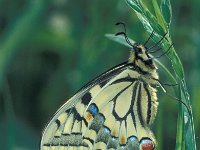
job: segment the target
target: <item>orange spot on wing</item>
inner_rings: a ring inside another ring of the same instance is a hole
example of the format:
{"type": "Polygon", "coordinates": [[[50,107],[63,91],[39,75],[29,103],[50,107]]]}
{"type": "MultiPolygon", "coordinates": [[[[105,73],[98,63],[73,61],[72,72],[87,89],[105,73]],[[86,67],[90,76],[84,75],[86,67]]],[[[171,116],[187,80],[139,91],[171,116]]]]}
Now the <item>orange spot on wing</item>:
{"type": "Polygon", "coordinates": [[[86,118],[84,118],[88,121],[86,122],[90,122],[93,118],[92,114],[88,112],[86,112],[86,118]]]}
{"type": "Polygon", "coordinates": [[[111,135],[115,137],[117,137],[117,132],[115,128],[113,131],[112,129],[111,135]]]}
{"type": "Polygon", "coordinates": [[[124,135],[120,136],[120,144],[126,144],[126,140],[124,136],[122,136],[124,135]]]}

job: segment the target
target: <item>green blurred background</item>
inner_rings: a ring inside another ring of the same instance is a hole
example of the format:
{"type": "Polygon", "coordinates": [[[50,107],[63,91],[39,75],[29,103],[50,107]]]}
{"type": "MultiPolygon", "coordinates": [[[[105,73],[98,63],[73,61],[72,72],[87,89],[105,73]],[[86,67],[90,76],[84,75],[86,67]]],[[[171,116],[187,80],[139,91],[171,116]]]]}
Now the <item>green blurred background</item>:
{"type": "MultiPolygon", "coordinates": [[[[0,135],[0,150],[34,150],[39,149],[39,142],[42,131],[52,115],[58,108],[62,104],[80,88],[86,83],[96,76],[108,69],[126,60],[128,56],[129,52],[127,48],[111,41],[104,36],[105,33],[115,33],[123,29],[114,25],[117,21],[122,21],[126,23],[129,36],[138,42],[144,42],[149,37],[136,15],[126,4],[124,0],[17,0],[0,0],[0,135]]],[[[171,1],[173,10],[173,19],[171,28],[171,32],[174,45],[183,63],[186,76],[186,80],[191,97],[193,107],[195,127],[198,148],[200,148],[200,83],[200,62],[198,57],[200,56],[200,0],[194,0],[186,1],[181,0],[171,1]]],[[[153,126],[160,149],[169,150],[174,149],[175,145],[178,102],[172,99],[159,91],[159,100],[160,104],[156,121],[153,126]]],[[[162,56],[161,61],[170,69],[169,60],[162,56]]],[[[160,72],[161,81],[167,82],[161,70],[160,72]]]]}

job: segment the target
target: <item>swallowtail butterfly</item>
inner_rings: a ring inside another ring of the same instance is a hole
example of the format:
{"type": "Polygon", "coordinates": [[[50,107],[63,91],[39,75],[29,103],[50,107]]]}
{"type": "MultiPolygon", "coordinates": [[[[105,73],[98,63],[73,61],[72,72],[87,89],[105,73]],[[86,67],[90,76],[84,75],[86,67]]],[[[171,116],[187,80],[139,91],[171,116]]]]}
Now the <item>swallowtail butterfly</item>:
{"type": "Polygon", "coordinates": [[[120,64],[112,68],[99,76],[87,84],[72,97],[57,111],[48,124],[45,129],[42,136],[40,148],[42,150],[69,150],[73,149],[82,150],[105,150],[109,149],[126,150],[154,150],[156,146],[156,142],[153,134],[149,127],[154,121],[157,111],[158,104],[157,99],[157,93],[156,86],[160,84],[158,78],[157,68],[151,56],[149,55],[146,47],[140,44],[134,43],[132,47],[128,61],[120,64]]]}

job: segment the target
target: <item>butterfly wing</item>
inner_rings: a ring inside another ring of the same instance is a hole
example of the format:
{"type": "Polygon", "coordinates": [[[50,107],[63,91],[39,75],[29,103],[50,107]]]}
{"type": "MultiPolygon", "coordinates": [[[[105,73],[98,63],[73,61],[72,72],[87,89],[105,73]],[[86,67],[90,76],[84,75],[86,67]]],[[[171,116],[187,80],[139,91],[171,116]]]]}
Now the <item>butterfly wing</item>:
{"type": "MultiPolygon", "coordinates": [[[[93,96],[99,91],[101,90],[101,86],[102,88],[108,81],[126,68],[127,64],[127,62],[125,62],[113,68],[100,75],[96,78],[87,84],[82,88],[72,97],[63,105],[61,107],[54,115],[49,122],[43,132],[41,142],[41,149],[45,149],[45,147],[49,147],[46,145],[51,145],[51,144],[58,137],[59,133],[64,126],[68,127],[66,123],[70,124],[70,121],[67,120],[72,119],[71,116],[74,115],[74,119],[76,117],[77,119],[78,115],[78,114],[75,114],[75,108],[79,107],[80,104],[81,106],[76,110],[80,110],[82,107],[86,107],[87,105],[90,101],[92,97],[93,96]]],[[[79,114],[81,115],[83,115],[84,114],[79,114]]],[[[56,145],[54,144],[52,144],[52,145],[56,145]]]]}
{"type": "Polygon", "coordinates": [[[140,78],[141,73],[128,63],[124,63],[117,66],[98,77],[87,85],[61,107],[54,116],[44,131],[41,142],[41,150],[66,149],[125,149],[136,149],[149,147],[153,149],[155,141],[152,132],[149,130],[148,125],[155,116],[157,105],[155,93],[156,91],[148,84],[140,78]]]}

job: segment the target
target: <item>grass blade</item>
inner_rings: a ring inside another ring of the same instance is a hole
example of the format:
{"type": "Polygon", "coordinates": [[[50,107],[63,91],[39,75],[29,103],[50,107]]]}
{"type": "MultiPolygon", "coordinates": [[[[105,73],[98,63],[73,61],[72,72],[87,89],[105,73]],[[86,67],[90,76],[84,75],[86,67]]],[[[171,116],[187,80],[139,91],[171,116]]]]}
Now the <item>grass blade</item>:
{"type": "Polygon", "coordinates": [[[160,8],[161,6],[161,11],[164,19],[167,25],[169,26],[171,22],[172,14],[172,10],[170,0],[163,0],[161,1],[161,5],[160,8]]]}

